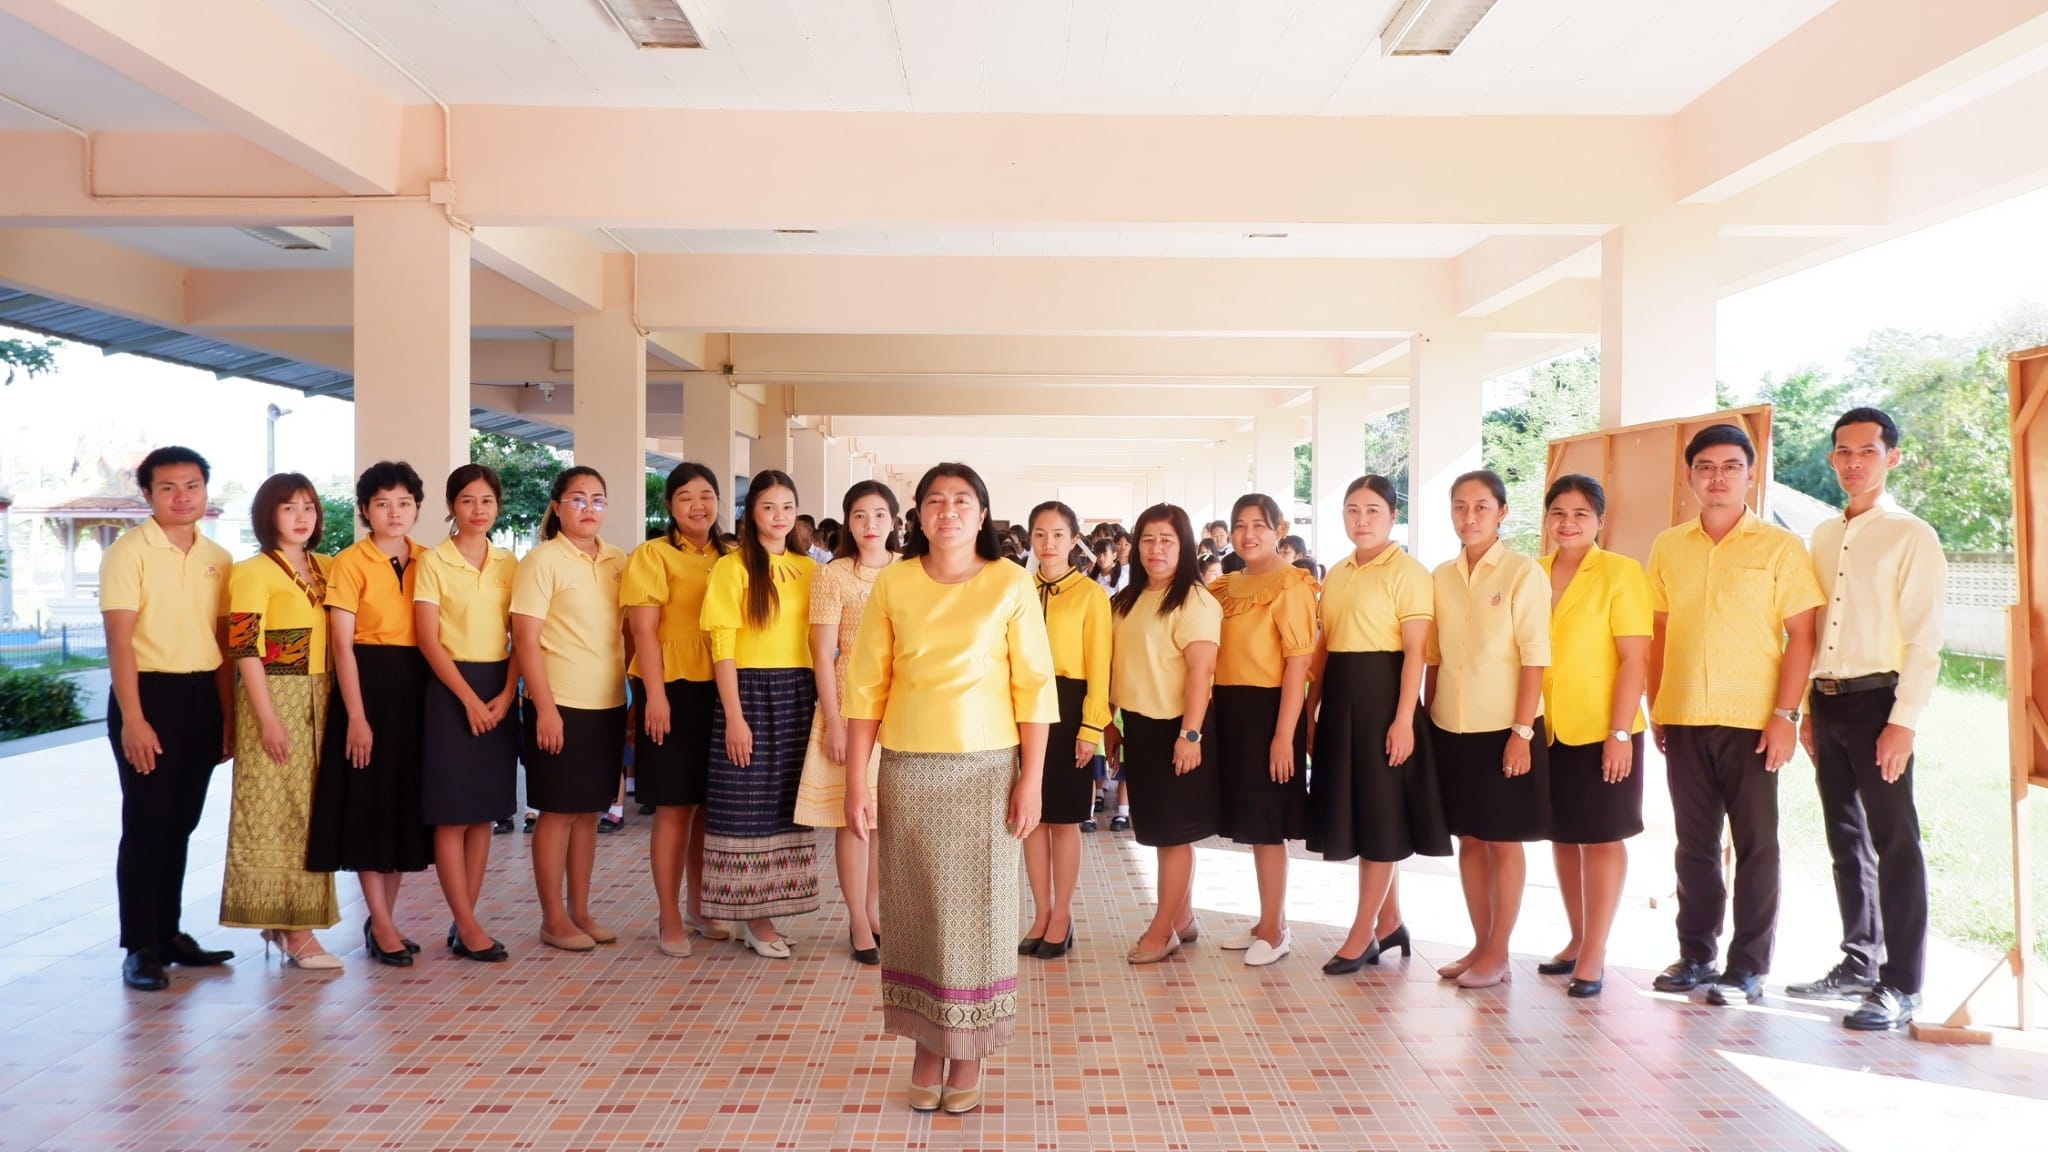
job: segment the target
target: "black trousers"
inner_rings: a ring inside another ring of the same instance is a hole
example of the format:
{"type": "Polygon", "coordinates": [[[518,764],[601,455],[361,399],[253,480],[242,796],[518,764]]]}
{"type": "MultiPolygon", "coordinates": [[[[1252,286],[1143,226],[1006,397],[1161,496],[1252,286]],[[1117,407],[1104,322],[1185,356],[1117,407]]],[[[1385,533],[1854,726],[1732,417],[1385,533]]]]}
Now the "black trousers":
{"type": "Polygon", "coordinates": [[[1678,911],[1676,927],[1683,959],[1711,964],[1729,900],[1719,857],[1724,817],[1732,829],[1736,856],[1733,925],[1725,967],[1762,975],[1770,971],[1780,894],[1777,775],[1766,770],[1764,754],[1757,752],[1760,730],[1722,726],[1665,726],[1668,786],[1675,815],[1678,911]]]}
{"type": "Polygon", "coordinates": [[[1895,690],[1887,688],[1839,696],[1811,695],[1817,753],[1816,778],[1843,927],[1842,949],[1852,970],[1909,994],[1921,991],[1927,926],[1927,881],[1913,788],[1912,762],[1895,782],[1885,783],[1876,764],[1875,749],[1895,702],[1895,690]]]}
{"type": "Polygon", "coordinates": [[[118,699],[109,699],[107,723],[122,791],[122,829],[116,864],[121,946],[129,951],[162,947],[180,932],[181,896],[186,870],[189,838],[200,820],[211,777],[222,752],[223,720],[214,673],[138,673],[138,696],[143,715],[155,730],[163,751],[155,757],[154,771],[144,775],[128,762],[122,750],[123,718],[118,699]]]}

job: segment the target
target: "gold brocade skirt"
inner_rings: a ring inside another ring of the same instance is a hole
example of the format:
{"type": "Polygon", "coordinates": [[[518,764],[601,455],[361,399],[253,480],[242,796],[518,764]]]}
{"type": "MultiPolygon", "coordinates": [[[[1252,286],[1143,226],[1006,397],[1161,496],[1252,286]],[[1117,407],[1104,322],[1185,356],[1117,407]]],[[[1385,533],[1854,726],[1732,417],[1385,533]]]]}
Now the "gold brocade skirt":
{"type": "Polygon", "coordinates": [[[236,736],[231,807],[220,920],[224,926],[286,930],[328,928],[340,920],[333,874],[306,871],[305,862],[314,787],[328,711],[330,676],[326,674],[265,676],[274,713],[287,732],[291,746],[285,764],[274,763],[261,744],[260,724],[242,683],[235,690],[236,736]]]}

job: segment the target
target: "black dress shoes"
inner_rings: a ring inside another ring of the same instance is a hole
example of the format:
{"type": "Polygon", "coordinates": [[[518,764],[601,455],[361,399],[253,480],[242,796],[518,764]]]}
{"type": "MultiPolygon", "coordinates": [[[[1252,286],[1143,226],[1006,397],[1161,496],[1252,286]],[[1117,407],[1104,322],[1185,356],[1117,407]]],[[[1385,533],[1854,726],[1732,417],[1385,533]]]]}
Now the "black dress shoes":
{"type": "Polygon", "coordinates": [[[1681,960],[1671,965],[1653,979],[1653,988],[1663,992],[1688,992],[1715,979],[1718,973],[1711,962],[1681,960]]]}
{"type": "Polygon", "coordinates": [[[1018,956],[1035,956],[1038,952],[1043,943],[1042,937],[1027,937],[1021,940],[1017,948],[1018,956]]]}
{"type": "Polygon", "coordinates": [[[1905,993],[1893,987],[1880,985],[1867,994],[1859,1006],[1844,1018],[1843,1024],[1846,1029],[1861,1031],[1887,1031],[1910,1023],[1921,1000],[1920,994],[1905,993]]]}
{"type": "Polygon", "coordinates": [[[1377,965],[1381,957],[1398,948],[1404,959],[1412,954],[1412,942],[1410,934],[1405,924],[1401,924],[1392,932],[1378,940],[1375,947],[1368,950],[1366,963],[1377,965]]]}
{"type": "Polygon", "coordinates": [[[876,966],[880,964],[879,937],[875,935],[875,945],[866,949],[862,949],[853,944],[853,932],[849,929],[849,947],[851,955],[860,964],[866,966],[876,966]]]}
{"type": "Polygon", "coordinates": [[[508,834],[514,831],[515,823],[512,818],[508,817],[494,821],[493,830],[494,835],[508,834]]]}
{"type": "Polygon", "coordinates": [[[1540,975],[1551,976],[1569,974],[1576,969],[1577,957],[1569,957],[1550,960],[1538,964],[1536,970],[1540,975]]]}
{"type": "Polygon", "coordinates": [[[1823,977],[1814,981],[1790,984],[1785,987],[1785,994],[1791,998],[1814,1000],[1860,1000],[1874,990],[1876,982],[1873,978],[1856,974],[1845,964],[1838,964],[1823,977]]]}
{"type": "Polygon", "coordinates": [[[1567,993],[1570,998],[1595,998],[1600,996],[1604,988],[1604,978],[1589,980],[1574,977],[1569,983],[1567,993]]]}
{"type": "Polygon", "coordinates": [[[1358,972],[1366,965],[1376,965],[1382,950],[1380,942],[1376,940],[1369,944],[1358,956],[1346,958],[1339,953],[1334,955],[1321,967],[1324,973],[1330,975],[1344,975],[1358,972]]]}
{"type": "Polygon", "coordinates": [[[122,967],[122,979],[127,988],[143,991],[159,991],[168,988],[170,983],[161,958],[155,951],[146,949],[128,952],[122,967]]]}
{"type": "Polygon", "coordinates": [[[162,951],[163,962],[188,967],[205,967],[222,965],[233,958],[234,954],[231,950],[203,950],[190,934],[178,933],[162,951]]]}
{"type": "Polygon", "coordinates": [[[1726,1006],[1742,1003],[1754,1003],[1763,996],[1763,975],[1738,969],[1729,969],[1707,987],[1707,1001],[1712,1004],[1726,1006]]]}
{"type": "Polygon", "coordinates": [[[1076,941],[1076,933],[1071,923],[1066,938],[1060,941],[1042,940],[1033,954],[1039,959],[1047,960],[1060,958],[1073,948],[1076,941]]]}
{"type": "Polygon", "coordinates": [[[366,919],[363,933],[366,950],[378,961],[388,966],[401,967],[411,966],[414,962],[414,952],[403,943],[398,949],[389,952],[382,950],[376,941],[370,920],[366,919]]]}

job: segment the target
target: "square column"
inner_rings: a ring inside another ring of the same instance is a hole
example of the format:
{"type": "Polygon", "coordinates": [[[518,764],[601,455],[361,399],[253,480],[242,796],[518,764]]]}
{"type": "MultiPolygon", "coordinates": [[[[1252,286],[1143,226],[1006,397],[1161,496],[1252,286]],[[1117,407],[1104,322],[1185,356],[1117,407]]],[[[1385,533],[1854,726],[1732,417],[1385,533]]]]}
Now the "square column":
{"type": "Polygon", "coordinates": [[[876,472],[872,458],[865,454],[855,454],[850,459],[848,467],[848,486],[874,479],[876,472]]]}
{"type": "Polygon", "coordinates": [[[1211,508],[1207,515],[1196,518],[1189,509],[1195,530],[1199,533],[1208,520],[1229,520],[1231,507],[1237,498],[1249,491],[1253,449],[1253,433],[1239,431],[1216,443],[1214,451],[1214,468],[1211,485],[1211,508]]]}
{"type": "Polygon", "coordinates": [[[1313,538],[1308,541],[1317,560],[1327,565],[1351,550],[1342,514],[1346,486],[1364,472],[1363,429],[1369,417],[1369,386],[1364,380],[1320,383],[1314,392],[1312,458],[1313,538]]]}
{"type": "Polygon", "coordinates": [[[817,510],[812,513],[816,519],[838,518],[842,507],[844,494],[850,483],[851,452],[844,440],[834,439],[827,442],[824,488],[809,504],[817,510]]]}
{"type": "Polygon", "coordinates": [[[1450,523],[1450,489],[1456,476],[1481,467],[1481,432],[1484,406],[1481,338],[1477,335],[1451,334],[1412,337],[1410,351],[1410,460],[1407,498],[1408,550],[1431,568],[1455,555],[1459,545],[1450,523]]]}
{"type": "Polygon", "coordinates": [[[1681,206],[1658,218],[1613,229],[1602,238],[1601,391],[1601,426],[1605,429],[1714,411],[1718,278],[1716,225],[1699,209],[1681,206]]]}
{"type": "Polygon", "coordinates": [[[1270,410],[1257,414],[1254,423],[1253,463],[1253,491],[1264,493],[1278,502],[1284,513],[1292,505],[1294,490],[1294,449],[1296,442],[1296,416],[1292,411],[1270,410]]]}
{"type": "Polygon", "coordinates": [[[576,464],[596,468],[605,478],[611,506],[601,535],[611,543],[629,551],[645,539],[646,411],[646,337],[636,326],[632,313],[632,278],[630,258],[620,253],[605,256],[605,309],[576,315],[573,325],[574,455],[576,464]]]}
{"type": "Polygon", "coordinates": [[[718,478],[722,505],[717,521],[723,530],[733,530],[746,461],[740,452],[733,410],[732,385],[721,375],[698,373],[686,375],[682,385],[684,448],[688,460],[705,465],[718,478]]]}
{"type": "Polygon", "coordinates": [[[836,498],[826,496],[829,485],[826,460],[830,445],[821,430],[807,427],[792,430],[790,436],[792,460],[788,472],[798,487],[798,511],[822,518],[836,513],[822,510],[836,507],[836,498]]]}
{"type": "Polygon", "coordinates": [[[759,416],[760,436],[753,439],[749,447],[748,470],[752,472],[771,469],[789,472],[791,465],[791,451],[786,402],[786,385],[770,385],[765,388],[766,396],[759,416]]]}
{"type": "Polygon", "coordinates": [[[379,460],[404,460],[420,473],[427,495],[420,522],[430,525],[439,523],[444,480],[455,467],[469,460],[470,410],[470,236],[450,223],[440,207],[421,203],[359,203],[354,216],[353,319],[355,458],[358,471],[379,460]]]}

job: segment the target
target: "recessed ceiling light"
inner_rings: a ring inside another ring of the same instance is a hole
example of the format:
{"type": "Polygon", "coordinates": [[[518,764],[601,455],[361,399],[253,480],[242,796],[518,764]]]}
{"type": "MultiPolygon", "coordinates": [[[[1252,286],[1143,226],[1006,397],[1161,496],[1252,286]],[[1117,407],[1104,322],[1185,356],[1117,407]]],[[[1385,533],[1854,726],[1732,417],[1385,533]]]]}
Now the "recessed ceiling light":
{"type": "Polygon", "coordinates": [[[1257,232],[1246,234],[1246,238],[1257,239],[1286,239],[1289,234],[1284,232],[1257,232]]]}
{"type": "Polygon", "coordinates": [[[782,235],[813,235],[817,234],[817,229],[799,228],[777,228],[775,232],[782,235]]]}
{"type": "Polygon", "coordinates": [[[678,0],[599,0],[616,24],[638,48],[681,49],[701,49],[703,44],[692,23],[682,10],[678,0]]]}
{"type": "Polygon", "coordinates": [[[1458,48],[1494,6],[1497,0],[1404,0],[1380,33],[1381,52],[1387,56],[1449,56],[1458,48]]]}
{"type": "Polygon", "coordinates": [[[293,251],[330,250],[333,243],[328,233],[317,228],[303,227],[246,227],[236,229],[243,234],[281,249],[293,251]]]}

